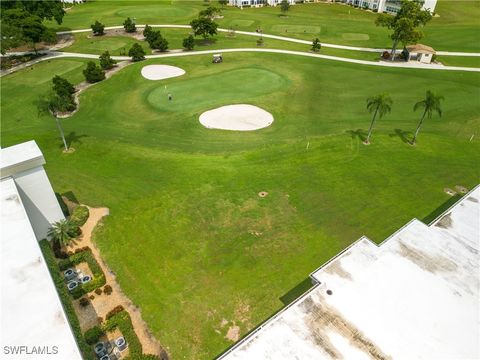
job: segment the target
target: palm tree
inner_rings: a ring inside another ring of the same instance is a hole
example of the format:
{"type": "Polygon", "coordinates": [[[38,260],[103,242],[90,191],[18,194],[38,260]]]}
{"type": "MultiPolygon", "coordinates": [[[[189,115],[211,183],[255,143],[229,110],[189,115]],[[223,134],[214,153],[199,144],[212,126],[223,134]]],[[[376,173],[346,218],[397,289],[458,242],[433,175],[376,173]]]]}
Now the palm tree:
{"type": "Polygon", "coordinates": [[[78,235],[78,226],[71,221],[66,219],[63,219],[53,223],[49,229],[47,235],[54,241],[58,241],[62,245],[67,245],[70,243],[71,239],[78,235]]]}
{"type": "Polygon", "coordinates": [[[377,117],[382,118],[383,116],[391,111],[392,100],[388,94],[380,94],[375,96],[367,98],[367,108],[370,113],[373,113],[373,117],[371,123],[366,140],[364,141],[365,145],[370,143],[370,137],[377,117]]]}
{"type": "Polygon", "coordinates": [[[443,96],[437,95],[431,91],[427,89],[425,99],[416,103],[413,109],[415,111],[420,108],[424,109],[422,116],[416,130],[413,138],[411,142],[412,145],[415,145],[417,136],[425,118],[426,117],[430,119],[435,111],[441,118],[442,112],[440,103],[444,99],[443,96]]]}
{"type": "Polygon", "coordinates": [[[38,114],[45,114],[52,115],[56,122],[57,127],[60,133],[66,153],[68,150],[68,148],[64,133],[59,121],[58,114],[60,112],[66,110],[68,105],[66,101],[59,96],[53,93],[45,97],[40,99],[38,103],[37,110],[38,108],[38,114]]]}

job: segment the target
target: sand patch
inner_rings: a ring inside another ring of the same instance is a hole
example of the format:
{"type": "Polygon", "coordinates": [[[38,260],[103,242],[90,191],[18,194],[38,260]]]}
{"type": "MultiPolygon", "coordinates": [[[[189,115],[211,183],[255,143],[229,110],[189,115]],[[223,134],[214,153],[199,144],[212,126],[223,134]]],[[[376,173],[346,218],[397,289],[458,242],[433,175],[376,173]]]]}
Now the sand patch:
{"type": "Polygon", "coordinates": [[[182,76],[186,72],[182,69],[174,66],[164,65],[150,65],[142,67],[141,73],[143,77],[149,80],[160,80],[175,77],[182,76]]]}
{"type": "Polygon", "coordinates": [[[240,337],[240,327],[235,325],[234,325],[229,328],[225,337],[227,339],[234,342],[238,341],[240,337]]]}
{"type": "Polygon", "coordinates": [[[236,105],[232,105],[224,106],[211,110],[205,112],[201,114],[199,120],[202,125],[207,128],[216,129],[240,131],[251,131],[261,129],[270,126],[274,120],[273,116],[268,112],[256,106],[244,104],[238,104],[236,105]]]}

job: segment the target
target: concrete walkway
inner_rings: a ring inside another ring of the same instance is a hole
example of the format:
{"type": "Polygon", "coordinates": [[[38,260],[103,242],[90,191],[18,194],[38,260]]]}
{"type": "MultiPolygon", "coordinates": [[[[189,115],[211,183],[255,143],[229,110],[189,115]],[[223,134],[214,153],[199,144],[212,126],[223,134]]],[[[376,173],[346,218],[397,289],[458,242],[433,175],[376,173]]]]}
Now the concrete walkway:
{"type": "MultiPolygon", "coordinates": [[[[255,32],[241,31],[235,30],[236,34],[268,38],[285,41],[309,45],[311,45],[312,41],[303,40],[299,39],[282,36],[267,34],[262,34],[255,32]]],[[[322,47],[332,48],[355,51],[369,52],[380,53],[384,51],[390,51],[391,49],[374,48],[350,46],[326,43],[321,42],[322,47]]],[[[457,56],[480,57],[480,53],[460,52],[437,51],[437,55],[448,56],[457,56]]],[[[190,25],[160,24],[155,25],[148,25],[157,28],[178,28],[191,29],[190,25]]],[[[58,35],[87,32],[91,32],[91,29],[80,29],[76,30],[57,32],[58,35]]],[[[118,29],[122,29],[124,26],[113,26],[109,27],[105,27],[105,30],[118,29]]],[[[218,32],[229,32],[230,29],[218,28],[218,32]]],[[[146,25],[136,25],[140,28],[146,25]]],[[[397,51],[401,53],[401,50],[397,51]]]]}
{"type": "MultiPolygon", "coordinates": [[[[275,49],[243,48],[236,48],[232,49],[221,49],[197,51],[171,52],[161,54],[149,55],[145,55],[146,59],[158,59],[162,58],[190,56],[220,53],[252,52],[280,54],[309,57],[364,65],[397,68],[432,70],[455,71],[480,72],[480,68],[475,68],[452,66],[446,66],[435,64],[424,64],[416,62],[409,63],[409,62],[394,63],[387,61],[370,61],[339,57],[308,52],[293,51],[289,50],[275,49]]],[[[72,53],[64,52],[49,52],[48,54],[31,62],[23,64],[19,67],[10,69],[1,73],[2,76],[32,65],[39,62],[56,58],[75,58],[98,59],[99,55],[93,54],[72,53]]],[[[130,60],[129,56],[111,56],[116,60],[130,60]]]]}

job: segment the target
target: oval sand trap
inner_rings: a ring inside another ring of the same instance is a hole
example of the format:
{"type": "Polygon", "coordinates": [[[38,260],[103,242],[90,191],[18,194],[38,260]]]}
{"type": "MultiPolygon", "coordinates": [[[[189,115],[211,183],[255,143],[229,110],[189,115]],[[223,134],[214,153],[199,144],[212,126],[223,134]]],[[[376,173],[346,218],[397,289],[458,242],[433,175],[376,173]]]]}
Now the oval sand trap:
{"type": "Polygon", "coordinates": [[[164,65],[149,65],[143,67],[141,71],[142,76],[147,79],[152,80],[159,80],[164,79],[181,76],[186,72],[182,69],[174,66],[164,65]]]}
{"type": "Polygon", "coordinates": [[[216,129],[242,131],[249,131],[261,129],[270,126],[274,120],[273,116],[268,112],[256,106],[244,104],[239,104],[233,105],[224,106],[211,110],[205,112],[200,115],[199,121],[204,127],[216,129]]]}

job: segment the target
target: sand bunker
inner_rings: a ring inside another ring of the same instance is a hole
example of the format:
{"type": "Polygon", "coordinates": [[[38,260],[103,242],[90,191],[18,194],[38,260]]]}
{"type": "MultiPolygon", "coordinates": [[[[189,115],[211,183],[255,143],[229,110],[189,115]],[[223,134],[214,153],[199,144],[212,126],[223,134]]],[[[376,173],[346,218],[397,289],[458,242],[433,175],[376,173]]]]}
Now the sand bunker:
{"type": "Polygon", "coordinates": [[[274,120],[273,116],[268,112],[256,106],[244,104],[239,104],[237,105],[230,105],[221,107],[207,111],[200,115],[199,121],[204,127],[209,128],[226,130],[249,131],[260,129],[270,126],[274,120]]]}
{"type": "Polygon", "coordinates": [[[142,76],[147,79],[152,80],[159,80],[164,79],[181,76],[186,72],[182,69],[177,67],[166,65],[149,65],[143,67],[141,71],[142,76]]]}

